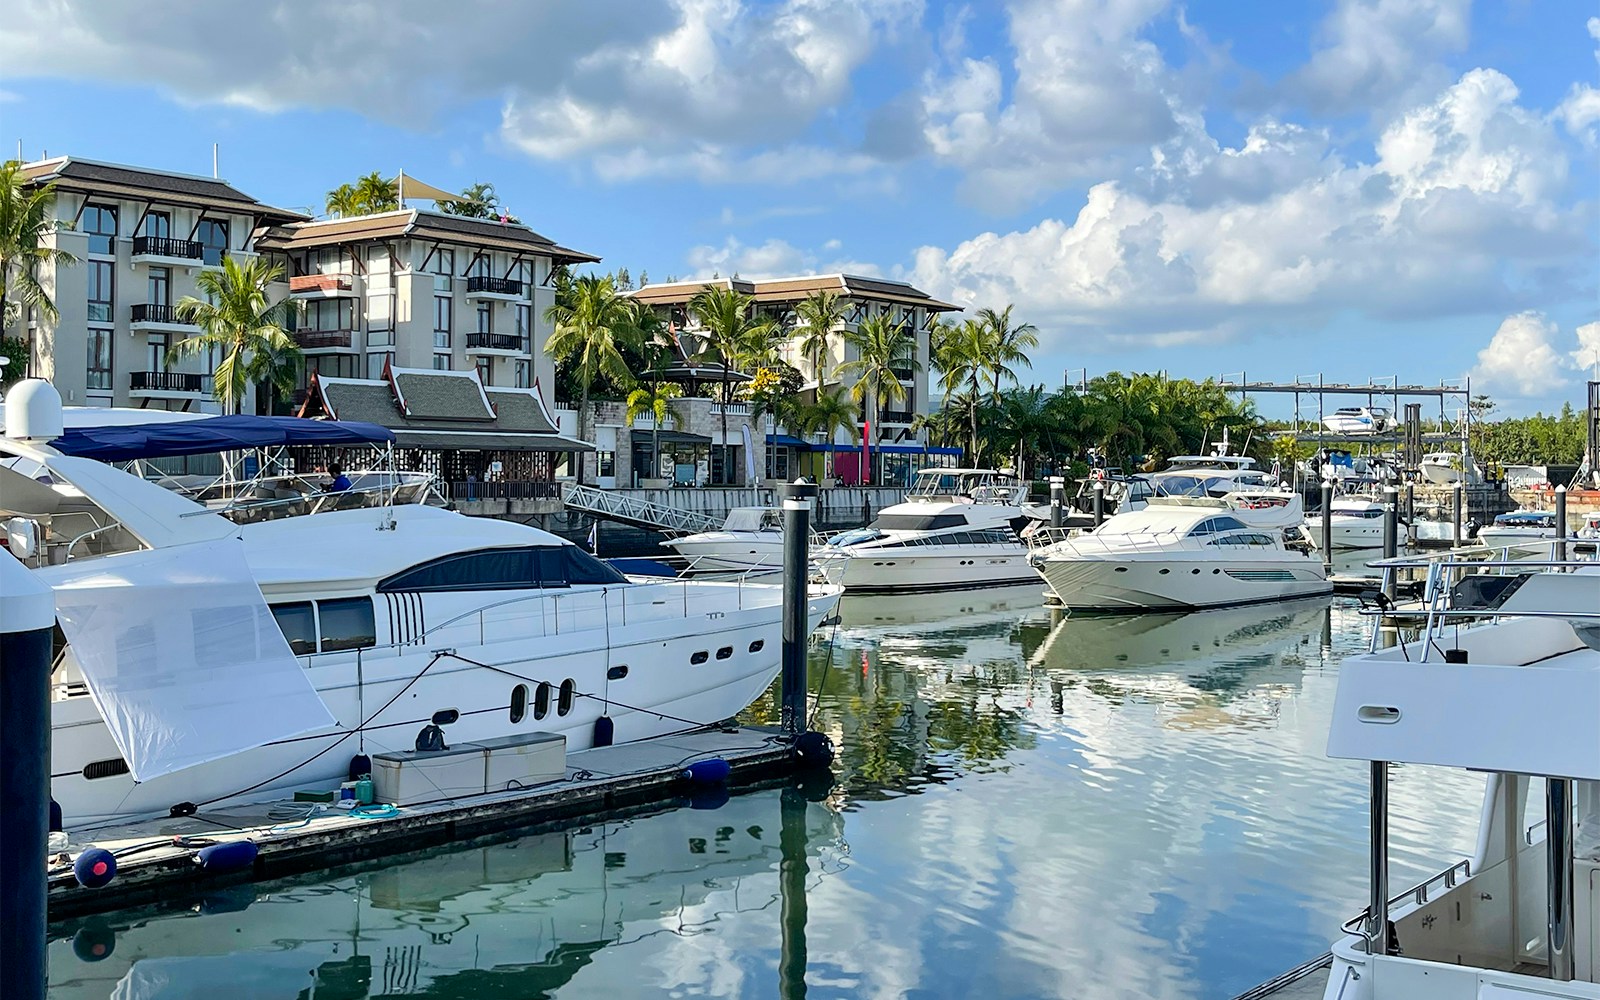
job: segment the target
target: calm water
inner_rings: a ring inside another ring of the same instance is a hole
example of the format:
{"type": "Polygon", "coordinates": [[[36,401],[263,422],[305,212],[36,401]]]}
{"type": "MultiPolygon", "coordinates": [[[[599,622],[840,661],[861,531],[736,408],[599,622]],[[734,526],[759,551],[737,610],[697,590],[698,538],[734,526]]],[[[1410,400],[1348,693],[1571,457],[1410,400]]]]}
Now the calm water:
{"type": "MultiPolygon", "coordinates": [[[[1352,602],[1338,600],[1177,616],[1063,619],[1038,606],[1037,586],[1004,595],[852,599],[812,656],[812,689],[822,691],[816,723],[842,747],[836,786],[761,792],[613,824],[518,838],[325,877],[262,884],[59,926],[51,950],[53,997],[210,998],[494,997],[799,996],[824,997],[1227,997],[1325,949],[1337,924],[1360,908],[1365,890],[1365,766],[1322,756],[1340,656],[1366,645],[1352,602]]],[[[1397,768],[1392,794],[1395,883],[1470,853],[1480,782],[1464,775],[1397,768]]],[[[773,718],[771,697],[751,707],[752,720],[773,718]]]]}

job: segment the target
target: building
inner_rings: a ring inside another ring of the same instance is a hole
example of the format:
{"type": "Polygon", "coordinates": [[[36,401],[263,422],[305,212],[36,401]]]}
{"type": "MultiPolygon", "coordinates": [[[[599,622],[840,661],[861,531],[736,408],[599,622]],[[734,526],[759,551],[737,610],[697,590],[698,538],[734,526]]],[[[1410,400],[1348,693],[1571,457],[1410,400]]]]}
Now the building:
{"type": "Polygon", "coordinates": [[[203,269],[220,267],[224,257],[256,257],[255,234],[264,227],[304,221],[305,215],[265,205],[218,179],[63,157],[25,164],[21,173],[30,183],[55,185],[54,215],[58,225],[48,241],[78,258],[77,265],[48,268],[37,277],[57,308],[56,321],[35,314],[23,315],[4,333],[29,342],[29,374],[53,381],[66,404],[216,411],[209,380],[217,358],[197,357],[170,364],[166,354],[173,343],[200,332],[196,326],[179,321],[174,307],[185,296],[195,294],[195,278],[203,269]]]}
{"type": "MultiPolygon", "coordinates": [[[[755,311],[793,330],[780,355],[807,379],[802,393],[813,399],[819,385],[816,363],[799,350],[805,329],[794,327],[797,306],[810,296],[823,292],[837,294],[845,319],[833,333],[823,367],[827,376],[824,391],[848,393],[859,378],[839,368],[858,357],[845,335],[870,316],[886,315],[915,332],[914,366],[898,374],[906,395],[900,400],[882,402],[870,444],[871,477],[863,476],[862,452],[845,432],[836,432],[832,440],[803,439],[774,426],[751,427],[749,404],[737,401],[729,407],[728,441],[722,440],[720,390],[708,398],[680,399],[678,407],[706,440],[710,483],[739,482],[752,465],[760,469],[764,462],[745,458],[747,426],[752,443],[768,453],[766,462],[777,479],[805,472],[817,476],[830,474],[849,484],[867,478],[877,484],[907,483],[914,467],[928,460],[925,432],[916,423],[931,410],[929,336],[940,314],[960,310],[906,283],[843,273],[759,280],[723,279],[650,284],[630,294],[662,311],[686,359],[699,356],[698,322],[688,306],[694,295],[709,284],[734,289],[751,298],[755,311]]],[[[629,468],[650,469],[654,463],[649,447],[651,421],[644,419],[642,427],[631,428],[629,468]]],[[[858,429],[866,425],[868,413],[864,403],[857,408],[858,429]]]]}

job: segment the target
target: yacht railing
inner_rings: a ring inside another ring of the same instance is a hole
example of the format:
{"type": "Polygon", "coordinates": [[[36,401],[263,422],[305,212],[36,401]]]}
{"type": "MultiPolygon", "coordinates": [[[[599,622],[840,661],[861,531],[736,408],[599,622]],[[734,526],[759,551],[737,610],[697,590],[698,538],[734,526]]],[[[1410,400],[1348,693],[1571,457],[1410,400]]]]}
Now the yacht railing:
{"type": "MultiPolygon", "coordinates": [[[[1030,554],[1044,555],[1059,544],[1070,543],[1073,552],[1115,555],[1172,552],[1216,552],[1238,549],[1276,550],[1283,546],[1254,543],[1223,546],[1210,544],[1224,536],[1219,533],[1190,537],[1171,532],[1102,534],[1079,528],[1043,528],[1035,531],[1028,539],[1030,554]]],[[[1278,538],[1273,528],[1249,529],[1249,533],[1278,538]]]]}
{"type": "MultiPolygon", "coordinates": [[[[1430,890],[1441,885],[1445,891],[1454,888],[1460,880],[1471,878],[1471,859],[1463,859],[1434,874],[1387,900],[1385,919],[1395,905],[1409,899],[1414,899],[1417,906],[1425,905],[1430,900],[1430,890]]],[[[1363,936],[1363,929],[1370,915],[1371,905],[1340,926],[1342,931],[1349,935],[1363,936]]]]}
{"type": "MultiPolygon", "coordinates": [[[[206,513],[213,513],[244,521],[274,517],[318,513],[330,510],[366,507],[384,507],[398,504],[425,503],[434,492],[434,477],[426,473],[403,473],[369,472],[364,475],[385,477],[387,481],[335,491],[320,489],[301,492],[290,486],[281,487],[289,496],[261,497],[258,491],[262,489],[279,490],[272,483],[305,483],[305,477],[291,475],[258,480],[250,494],[239,493],[221,505],[184,513],[179,517],[191,517],[206,513]]],[[[353,478],[359,481],[363,473],[357,473],[353,478]]]]}

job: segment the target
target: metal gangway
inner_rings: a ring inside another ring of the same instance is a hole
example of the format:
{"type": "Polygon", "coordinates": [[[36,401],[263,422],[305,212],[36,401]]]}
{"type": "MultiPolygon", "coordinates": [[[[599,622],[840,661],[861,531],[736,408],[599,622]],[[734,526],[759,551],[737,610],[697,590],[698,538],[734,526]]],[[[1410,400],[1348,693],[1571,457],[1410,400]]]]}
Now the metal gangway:
{"type": "Polygon", "coordinates": [[[651,502],[605,489],[569,482],[563,490],[562,499],[567,509],[618,522],[662,532],[672,536],[718,530],[723,522],[705,514],[651,502]]]}

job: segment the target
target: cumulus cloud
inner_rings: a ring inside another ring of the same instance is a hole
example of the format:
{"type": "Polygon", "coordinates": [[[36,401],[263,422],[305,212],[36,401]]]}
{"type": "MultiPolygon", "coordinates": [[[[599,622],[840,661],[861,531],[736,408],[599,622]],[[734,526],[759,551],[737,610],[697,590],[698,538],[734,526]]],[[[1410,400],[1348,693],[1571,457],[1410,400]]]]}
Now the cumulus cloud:
{"type": "MultiPolygon", "coordinates": [[[[1600,122],[1600,90],[1587,83],[1574,83],[1565,99],[1556,111],[1556,117],[1561,120],[1570,133],[1593,142],[1595,137],[1595,125],[1600,122]]],[[[1600,17],[1590,17],[1585,24],[1590,37],[1600,43],[1600,17]]],[[[1600,49],[1596,49],[1596,59],[1600,62],[1600,49]]]]}
{"type": "Polygon", "coordinates": [[[1577,327],[1576,332],[1578,347],[1570,356],[1573,366],[1580,371],[1595,372],[1600,364],[1600,322],[1591,322],[1577,327]]]}
{"type": "Polygon", "coordinates": [[[1470,0],[1342,0],[1320,28],[1322,43],[1307,63],[1287,81],[1287,91],[1316,112],[1335,114],[1359,113],[1408,99],[1437,81],[1440,70],[1435,61],[1442,55],[1462,49],[1468,42],[1470,0]]]}
{"type": "Polygon", "coordinates": [[[1520,397],[1535,397],[1549,395],[1553,388],[1568,377],[1568,363],[1554,343],[1559,331],[1556,324],[1534,310],[1505,317],[1486,347],[1479,352],[1477,364],[1472,373],[1474,380],[1485,389],[1520,397]]]}
{"type": "Polygon", "coordinates": [[[755,245],[748,245],[730,236],[720,246],[700,245],[691,248],[685,259],[691,273],[684,280],[736,275],[748,279],[764,279],[810,273],[848,273],[875,277],[882,273],[879,267],[869,262],[848,259],[837,255],[842,246],[838,239],[827,240],[821,247],[829,256],[801,249],[777,237],[755,245]]]}

